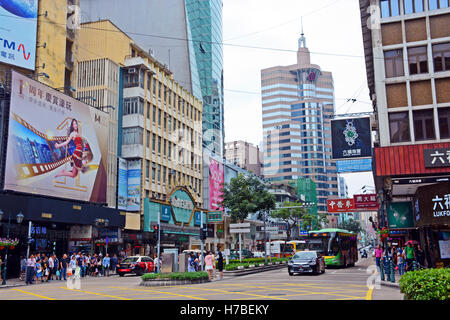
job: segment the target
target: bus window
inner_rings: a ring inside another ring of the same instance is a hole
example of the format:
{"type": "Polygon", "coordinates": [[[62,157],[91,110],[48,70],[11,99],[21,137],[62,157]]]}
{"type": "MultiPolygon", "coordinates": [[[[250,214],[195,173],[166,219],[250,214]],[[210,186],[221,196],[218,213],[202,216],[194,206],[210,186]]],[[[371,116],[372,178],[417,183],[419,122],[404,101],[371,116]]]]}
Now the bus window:
{"type": "Polygon", "coordinates": [[[335,256],[339,253],[340,249],[339,242],[338,238],[333,238],[330,243],[328,255],[333,256],[335,256]]]}

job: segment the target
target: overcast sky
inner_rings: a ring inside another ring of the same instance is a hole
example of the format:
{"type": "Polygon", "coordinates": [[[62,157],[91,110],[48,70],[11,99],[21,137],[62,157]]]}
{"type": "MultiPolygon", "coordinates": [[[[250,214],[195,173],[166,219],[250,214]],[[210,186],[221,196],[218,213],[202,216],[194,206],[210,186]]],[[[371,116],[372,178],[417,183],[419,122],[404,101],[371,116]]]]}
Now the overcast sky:
{"type": "MultiPolygon", "coordinates": [[[[262,69],[275,66],[295,64],[298,39],[301,32],[301,16],[307,45],[311,53],[311,63],[320,65],[322,70],[333,72],[337,113],[343,113],[372,111],[366,77],[359,6],[359,2],[354,0],[223,0],[223,19],[225,110],[225,141],[242,140],[258,145],[262,142],[261,90],[260,73],[262,69]],[[254,49],[232,46],[227,44],[269,48],[277,50],[254,49]],[[345,102],[351,97],[361,101],[353,103],[345,102]]],[[[349,186],[349,195],[356,193],[365,185],[374,186],[372,173],[343,174],[349,186]]]]}

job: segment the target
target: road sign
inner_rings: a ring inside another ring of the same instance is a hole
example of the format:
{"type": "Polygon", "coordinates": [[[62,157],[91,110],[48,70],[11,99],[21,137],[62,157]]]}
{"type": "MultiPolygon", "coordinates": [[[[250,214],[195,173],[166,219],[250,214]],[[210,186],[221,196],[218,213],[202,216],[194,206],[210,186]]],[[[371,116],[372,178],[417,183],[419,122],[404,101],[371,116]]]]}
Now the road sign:
{"type": "Polygon", "coordinates": [[[250,227],[250,223],[238,223],[236,224],[232,224],[228,225],[230,226],[230,229],[241,228],[248,228],[250,227]]]}
{"type": "Polygon", "coordinates": [[[280,229],[277,227],[266,227],[265,230],[263,226],[261,230],[264,231],[264,230],[269,231],[277,231],[280,229]]]}
{"type": "Polygon", "coordinates": [[[250,233],[250,229],[230,229],[230,233],[250,233]]]}

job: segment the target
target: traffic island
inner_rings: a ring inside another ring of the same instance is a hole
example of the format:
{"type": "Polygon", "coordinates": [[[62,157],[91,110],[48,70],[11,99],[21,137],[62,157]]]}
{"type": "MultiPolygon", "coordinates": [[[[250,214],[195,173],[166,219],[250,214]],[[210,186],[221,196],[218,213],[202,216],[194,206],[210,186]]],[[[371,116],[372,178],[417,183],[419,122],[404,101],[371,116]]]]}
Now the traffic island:
{"type": "Polygon", "coordinates": [[[141,286],[171,286],[178,285],[197,284],[201,283],[210,282],[208,272],[186,272],[184,273],[175,273],[161,274],[147,273],[142,276],[141,286]]]}
{"type": "Polygon", "coordinates": [[[287,261],[283,261],[278,264],[272,263],[268,263],[267,265],[263,264],[262,263],[258,265],[238,266],[233,270],[224,270],[223,273],[224,277],[230,277],[241,276],[256,273],[274,270],[277,269],[281,269],[287,267],[287,261]]]}

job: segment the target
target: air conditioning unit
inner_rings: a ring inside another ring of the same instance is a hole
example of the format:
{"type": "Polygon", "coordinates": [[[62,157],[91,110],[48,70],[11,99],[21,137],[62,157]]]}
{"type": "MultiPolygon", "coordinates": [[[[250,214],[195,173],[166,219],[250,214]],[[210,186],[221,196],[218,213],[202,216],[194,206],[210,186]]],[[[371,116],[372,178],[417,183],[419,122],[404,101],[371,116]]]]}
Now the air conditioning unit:
{"type": "Polygon", "coordinates": [[[128,74],[131,74],[136,73],[136,68],[129,68],[128,70],[128,74]]]}

